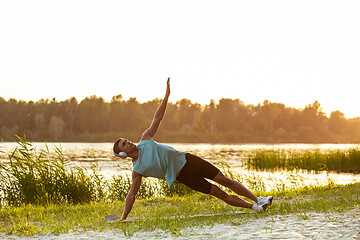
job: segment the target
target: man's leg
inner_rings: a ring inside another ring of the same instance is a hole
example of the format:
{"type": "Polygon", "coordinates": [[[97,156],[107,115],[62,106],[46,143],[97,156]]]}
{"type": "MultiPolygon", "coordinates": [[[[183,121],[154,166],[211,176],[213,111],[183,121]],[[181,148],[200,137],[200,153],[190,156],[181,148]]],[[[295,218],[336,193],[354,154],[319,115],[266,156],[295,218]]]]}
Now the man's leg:
{"type": "Polygon", "coordinates": [[[239,195],[244,196],[252,200],[256,203],[258,203],[258,198],[248,189],[240,183],[227,177],[223,175],[221,171],[218,172],[218,173],[212,180],[220,184],[225,187],[229,188],[233,191],[239,195]]]}
{"type": "Polygon", "coordinates": [[[230,195],[228,194],[217,186],[216,185],[212,185],[211,189],[209,194],[218,198],[222,200],[228,204],[233,206],[247,208],[251,209],[252,208],[254,204],[252,204],[234,195],[230,195]]]}

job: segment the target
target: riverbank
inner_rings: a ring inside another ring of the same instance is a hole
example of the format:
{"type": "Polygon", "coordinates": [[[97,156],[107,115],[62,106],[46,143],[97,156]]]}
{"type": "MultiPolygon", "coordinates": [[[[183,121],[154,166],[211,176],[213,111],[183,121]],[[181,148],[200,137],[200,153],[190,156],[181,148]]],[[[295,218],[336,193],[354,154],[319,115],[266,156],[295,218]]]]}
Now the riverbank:
{"type": "Polygon", "coordinates": [[[3,240],[16,240],[37,239],[48,240],[52,239],[57,240],[61,240],[65,239],[70,240],[86,239],[99,240],[106,239],[110,240],[125,239],[142,239],[146,240],[157,239],[360,239],[360,210],[350,211],[338,213],[310,213],[305,216],[295,214],[267,216],[263,218],[253,219],[243,222],[242,221],[225,224],[218,224],[211,226],[207,226],[182,229],[178,235],[173,235],[168,231],[159,229],[152,231],[140,231],[135,233],[131,236],[126,236],[122,231],[107,231],[99,232],[89,231],[85,233],[70,233],[57,235],[48,234],[38,235],[34,237],[20,237],[12,235],[0,235],[3,240]]]}
{"type": "Polygon", "coordinates": [[[28,205],[21,207],[7,207],[0,209],[0,226],[1,238],[8,239],[25,239],[30,236],[42,239],[111,239],[138,238],[142,239],[161,238],[187,239],[192,238],[208,239],[215,238],[288,238],[315,238],[331,238],[337,236],[353,239],[359,232],[360,204],[360,183],[343,186],[331,186],[306,188],[278,193],[274,193],[275,197],[273,205],[264,213],[255,213],[249,210],[231,207],[212,197],[202,194],[197,194],[181,197],[173,197],[137,200],[129,217],[137,217],[137,220],[124,223],[119,222],[109,223],[105,221],[104,216],[110,214],[120,214],[123,208],[123,202],[105,203],[94,203],[75,205],[60,205],[38,206],[28,205]]]}

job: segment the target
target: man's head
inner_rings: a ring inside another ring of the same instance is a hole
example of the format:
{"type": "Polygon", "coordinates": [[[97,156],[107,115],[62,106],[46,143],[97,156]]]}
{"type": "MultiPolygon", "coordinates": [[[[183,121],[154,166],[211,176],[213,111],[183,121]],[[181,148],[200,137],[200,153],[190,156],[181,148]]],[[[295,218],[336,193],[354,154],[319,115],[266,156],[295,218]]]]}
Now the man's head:
{"type": "Polygon", "coordinates": [[[136,145],[130,141],[127,141],[129,140],[122,138],[120,138],[116,140],[113,147],[113,151],[116,156],[123,158],[125,158],[136,149],[136,145]]]}

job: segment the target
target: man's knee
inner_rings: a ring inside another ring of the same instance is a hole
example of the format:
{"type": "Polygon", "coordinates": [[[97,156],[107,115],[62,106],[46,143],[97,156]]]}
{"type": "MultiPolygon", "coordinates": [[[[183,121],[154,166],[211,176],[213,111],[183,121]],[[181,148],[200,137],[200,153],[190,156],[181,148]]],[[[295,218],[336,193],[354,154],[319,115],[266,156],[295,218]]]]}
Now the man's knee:
{"type": "Polygon", "coordinates": [[[232,184],[232,180],[229,178],[225,176],[220,172],[215,176],[216,177],[212,180],[226,187],[228,187],[232,184]]]}

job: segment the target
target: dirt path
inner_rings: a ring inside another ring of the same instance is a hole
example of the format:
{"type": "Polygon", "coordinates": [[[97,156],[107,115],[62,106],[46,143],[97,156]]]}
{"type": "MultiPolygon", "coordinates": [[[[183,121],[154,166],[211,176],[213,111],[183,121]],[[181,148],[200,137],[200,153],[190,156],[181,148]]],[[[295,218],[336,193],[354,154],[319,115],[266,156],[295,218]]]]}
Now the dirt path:
{"type": "Polygon", "coordinates": [[[89,232],[85,234],[81,233],[76,233],[62,234],[58,236],[52,235],[39,235],[35,237],[19,237],[12,235],[0,235],[0,239],[12,239],[16,240],[37,239],[73,240],[114,239],[144,239],[148,240],[153,239],[360,239],[360,210],[358,211],[326,214],[322,213],[316,213],[298,214],[269,216],[261,219],[252,219],[246,222],[241,222],[241,219],[237,222],[230,224],[220,224],[212,226],[207,226],[183,229],[180,236],[172,236],[170,232],[166,232],[162,230],[137,232],[132,237],[127,237],[121,232],[89,232]]]}

